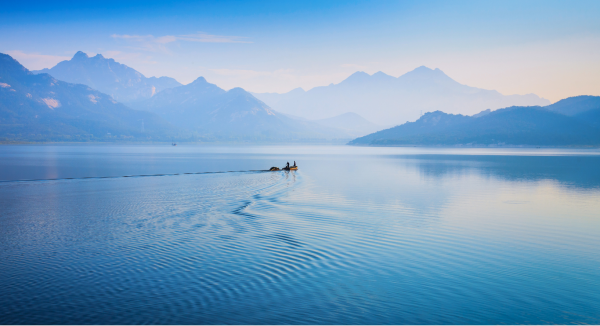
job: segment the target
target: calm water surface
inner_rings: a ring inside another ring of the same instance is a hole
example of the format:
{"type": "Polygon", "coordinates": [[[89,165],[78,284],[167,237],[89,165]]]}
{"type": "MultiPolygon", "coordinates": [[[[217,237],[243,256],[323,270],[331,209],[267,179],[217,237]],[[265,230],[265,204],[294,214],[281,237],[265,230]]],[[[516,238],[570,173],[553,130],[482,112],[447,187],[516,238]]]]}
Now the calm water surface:
{"type": "Polygon", "coordinates": [[[497,324],[600,323],[600,150],[364,148],[341,146],[229,146],[51,145],[47,146],[0,146],[0,255],[0,324],[443,324],[497,324]],[[198,174],[183,173],[261,170],[296,160],[301,169],[295,172],[237,172],[198,174]]]}

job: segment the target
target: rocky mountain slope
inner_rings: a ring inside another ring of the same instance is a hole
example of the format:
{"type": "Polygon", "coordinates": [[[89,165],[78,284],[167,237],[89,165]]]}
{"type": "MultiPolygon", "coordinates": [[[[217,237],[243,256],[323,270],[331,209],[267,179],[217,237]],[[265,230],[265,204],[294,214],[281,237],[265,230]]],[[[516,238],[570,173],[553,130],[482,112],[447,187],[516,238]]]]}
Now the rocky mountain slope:
{"type": "Polygon", "coordinates": [[[176,132],[169,123],[152,113],[134,110],[116,101],[110,96],[84,85],[68,83],[57,79],[47,74],[33,74],[7,54],[0,54],[0,139],[15,141],[53,141],[126,140],[150,140],[165,139],[176,132]]]}
{"type": "Polygon", "coordinates": [[[136,70],[109,58],[104,58],[101,54],[91,57],[80,51],[75,54],[71,60],[62,61],[52,68],[35,71],[32,73],[47,73],[57,79],[71,83],[83,84],[107,94],[111,96],[116,100],[120,102],[125,103],[143,100],[150,98],[159,92],[165,89],[180,86],[182,85],[174,79],[169,77],[154,77],[148,78],[136,70]]]}

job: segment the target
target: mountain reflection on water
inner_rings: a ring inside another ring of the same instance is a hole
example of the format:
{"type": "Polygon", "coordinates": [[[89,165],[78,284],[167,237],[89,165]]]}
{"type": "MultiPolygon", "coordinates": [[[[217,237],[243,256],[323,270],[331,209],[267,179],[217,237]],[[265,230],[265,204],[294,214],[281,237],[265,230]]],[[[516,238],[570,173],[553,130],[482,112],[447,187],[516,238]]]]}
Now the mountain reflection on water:
{"type": "Polygon", "coordinates": [[[424,155],[402,156],[393,156],[405,164],[413,164],[418,167],[421,174],[430,178],[443,178],[452,176],[476,173],[484,177],[494,177],[509,181],[529,181],[554,180],[565,186],[570,186],[574,188],[600,188],[600,169],[596,168],[600,162],[598,156],[529,156],[451,155],[424,155]]]}
{"type": "Polygon", "coordinates": [[[211,146],[69,145],[61,146],[0,146],[0,237],[0,324],[401,324],[600,323],[600,258],[598,254],[600,225],[600,153],[596,150],[367,148],[323,146],[211,146]],[[299,171],[181,174],[188,172],[208,172],[264,169],[296,160],[299,171]],[[118,176],[179,173],[179,175],[123,178],[118,176]],[[71,180],[23,181],[14,180],[76,178],[71,180]],[[112,180],[78,178],[113,176],[112,180]]]}

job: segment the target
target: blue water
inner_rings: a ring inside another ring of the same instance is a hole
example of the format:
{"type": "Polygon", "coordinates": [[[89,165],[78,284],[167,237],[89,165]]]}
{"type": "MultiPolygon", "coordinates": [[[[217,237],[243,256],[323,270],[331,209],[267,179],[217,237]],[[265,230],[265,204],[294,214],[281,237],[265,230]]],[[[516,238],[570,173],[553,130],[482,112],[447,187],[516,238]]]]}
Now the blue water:
{"type": "Polygon", "coordinates": [[[34,145],[30,146],[0,146],[0,254],[0,324],[516,324],[583,323],[600,324],[600,151],[555,149],[468,149],[368,148],[341,146],[250,146],[34,145]],[[295,161],[301,168],[295,172],[251,172],[295,161]]]}

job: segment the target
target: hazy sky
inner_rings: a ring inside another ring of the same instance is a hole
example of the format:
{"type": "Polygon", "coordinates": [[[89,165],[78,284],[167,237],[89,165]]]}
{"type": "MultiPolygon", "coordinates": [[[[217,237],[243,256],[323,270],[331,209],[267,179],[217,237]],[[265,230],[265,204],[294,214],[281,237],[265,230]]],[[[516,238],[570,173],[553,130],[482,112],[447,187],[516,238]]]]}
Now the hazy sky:
{"type": "Polygon", "coordinates": [[[297,87],[309,88],[339,82],[357,70],[372,73],[381,71],[396,77],[422,65],[440,69],[460,83],[482,88],[497,90],[504,94],[536,94],[552,101],[575,95],[600,95],[600,1],[544,1],[376,1],[252,2],[248,1],[190,2],[162,1],[99,1],[87,4],[83,1],[3,2],[0,14],[0,52],[10,54],[29,69],[51,67],[80,50],[90,54],[100,53],[136,69],[147,76],[170,76],[185,84],[201,76],[225,89],[239,86],[254,92],[285,92],[297,87]]]}

